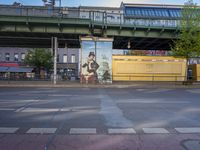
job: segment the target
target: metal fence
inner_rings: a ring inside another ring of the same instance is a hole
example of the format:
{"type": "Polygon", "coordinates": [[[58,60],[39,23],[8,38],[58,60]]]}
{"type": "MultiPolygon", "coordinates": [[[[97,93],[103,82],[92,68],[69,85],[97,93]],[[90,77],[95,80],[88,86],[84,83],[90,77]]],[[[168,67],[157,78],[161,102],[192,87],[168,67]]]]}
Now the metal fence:
{"type": "Polygon", "coordinates": [[[77,8],[70,8],[60,7],[62,8],[56,7],[37,7],[11,6],[7,5],[9,6],[2,5],[1,7],[0,5],[0,15],[9,16],[16,16],[37,17],[47,17],[68,18],[74,18],[91,20],[92,23],[100,23],[105,25],[107,24],[126,25],[141,26],[145,26],[150,27],[148,26],[157,27],[171,27],[175,28],[179,26],[180,26],[180,20],[167,18],[142,18],[144,19],[139,18],[135,18],[129,19],[131,18],[126,18],[124,14],[122,13],[110,13],[99,11],[91,11],[81,10],[77,8]]]}
{"type": "MultiPolygon", "coordinates": [[[[53,81],[53,73],[49,74],[39,75],[41,74],[27,73],[0,73],[0,81],[53,81]]],[[[57,81],[73,81],[78,80],[78,77],[77,76],[73,76],[67,75],[58,74],[57,77],[57,81]]]]}
{"type": "MultiPolygon", "coordinates": [[[[191,84],[200,81],[200,77],[194,76],[188,76],[190,77],[182,76],[157,76],[159,75],[153,76],[135,76],[131,75],[129,76],[112,76],[112,80],[115,82],[123,82],[128,83],[137,82],[149,82],[155,84],[153,83],[164,82],[171,82],[177,84],[175,83],[191,84]]],[[[8,74],[3,73],[5,74],[0,73],[0,81],[41,81],[53,81],[53,74],[46,74],[42,75],[30,73],[26,73],[8,74]]],[[[61,74],[58,74],[57,77],[57,81],[79,81],[79,77],[77,76],[65,76],[61,74]]],[[[91,83],[103,84],[108,82],[105,79],[103,82],[99,76],[99,81],[98,78],[95,82],[93,81],[91,83]]],[[[88,82],[89,83],[90,85],[90,82],[88,82]]]]}

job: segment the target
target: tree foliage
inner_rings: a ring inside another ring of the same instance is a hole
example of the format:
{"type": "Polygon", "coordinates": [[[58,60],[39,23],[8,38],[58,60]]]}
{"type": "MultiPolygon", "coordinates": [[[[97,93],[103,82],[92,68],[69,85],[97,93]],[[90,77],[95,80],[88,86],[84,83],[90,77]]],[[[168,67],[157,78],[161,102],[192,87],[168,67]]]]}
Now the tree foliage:
{"type": "Polygon", "coordinates": [[[29,51],[25,58],[24,63],[28,65],[33,66],[37,68],[39,71],[42,68],[44,68],[48,70],[52,68],[52,55],[50,51],[51,50],[40,48],[35,48],[37,49],[33,49],[29,51]]]}
{"type": "Polygon", "coordinates": [[[196,57],[200,56],[200,8],[190,0],[187,3],[182,10],[182,15],[181,13],[182,18],[180,22],[180,27],[181,31],[178,40],[174,41],[174,45],[172,48],[172,53],[174,56],[178,56],[186,58],[187,60],[192,57],[196,57]]]}

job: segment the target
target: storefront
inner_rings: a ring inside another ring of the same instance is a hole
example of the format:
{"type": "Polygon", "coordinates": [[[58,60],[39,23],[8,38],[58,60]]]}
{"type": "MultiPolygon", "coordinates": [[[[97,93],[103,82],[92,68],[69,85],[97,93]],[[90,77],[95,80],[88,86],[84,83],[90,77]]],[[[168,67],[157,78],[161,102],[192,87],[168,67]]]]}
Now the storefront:
{"type": "Polygon", "coordinates": [[[77,80],[78,78],[78,63],[59,63],[58,62],[57,67],[58,80],[77,80]]]}
{"type": "Polygon", "coordinates": [[[0,66],[0,79],[2,80],[7,79],[14,80],[27,79],[31,79],[33,78],[35,74],[33,72],[33,68],[25,67],[4,67],[0,66]]]}

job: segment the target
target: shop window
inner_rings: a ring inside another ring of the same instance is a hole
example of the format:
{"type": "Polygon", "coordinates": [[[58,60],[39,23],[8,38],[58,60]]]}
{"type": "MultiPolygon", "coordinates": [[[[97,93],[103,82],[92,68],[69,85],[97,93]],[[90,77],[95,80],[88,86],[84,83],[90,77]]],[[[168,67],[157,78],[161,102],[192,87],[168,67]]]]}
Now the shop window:
{"type": "Polygon", "coordinates": [[[21,60],[24,61],[25,57],[25,53],[21,53],[21,60]]]}
{"type": "Polygon", "coordinates": [[[10,61],[10,53],[6,53],[5,55],[5,59],[6,61],[10,61]]]}
{"type": "Polygon", "coordinates": [[[63,56],[63,63],[67,63],[67,55],[65,53],[63,56]]]}
{"type": "Polygon", "coordinates": [[[75,55],[73,53],[71,56],[71,63],[75,63],[75,55]]]}
{"type": "Polygon", "coordinates": [[[14,61],[18,61],[19,60],[19,56],[18,53],[15,53],[14,56],[14,61]]]}
{"type": "Polygon", "coordinates": [[[57,58],[57,62],[60,62],[59,55],[58,53],[57,58]]]}

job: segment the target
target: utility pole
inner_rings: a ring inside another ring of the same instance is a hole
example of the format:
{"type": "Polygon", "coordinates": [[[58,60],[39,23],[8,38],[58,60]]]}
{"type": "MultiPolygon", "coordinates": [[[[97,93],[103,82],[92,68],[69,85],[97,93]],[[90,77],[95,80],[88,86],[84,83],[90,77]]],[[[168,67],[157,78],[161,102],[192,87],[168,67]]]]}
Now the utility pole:
{"type": "Polygon", "coordinates": [[[54,71],[53,76],[53,84],[56,85],[57,81],[57,56],[58,46],[58,42],[57,37],[52,37],[51,40],[51,44],[53,56],[54,65],[54,69],[53,73],[54,71]]]}

